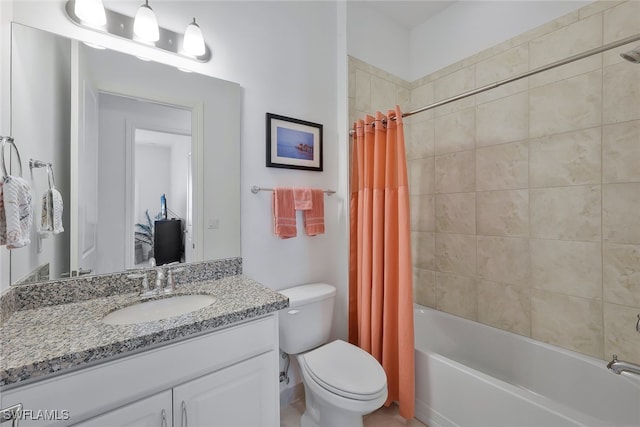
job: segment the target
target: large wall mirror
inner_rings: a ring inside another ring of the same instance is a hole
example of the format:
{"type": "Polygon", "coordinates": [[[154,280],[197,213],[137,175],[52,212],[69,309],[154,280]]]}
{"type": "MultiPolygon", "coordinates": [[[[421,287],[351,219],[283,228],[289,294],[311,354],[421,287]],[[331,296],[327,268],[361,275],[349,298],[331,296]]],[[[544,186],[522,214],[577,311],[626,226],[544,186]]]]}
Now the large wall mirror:
{"type": "MultiPolygon", "coordinates": [[[[11,80],[11,131],[21,155],[23,176],[32,185],[34,221],[28,246],[10,251],[11,285],[24,284],[85,274],[102,274],[149,266],[152,257],[160,264],[177,260],[184,262],[240,257],[240,107],[241,89],[238,84],[181,70],[122,53],[91,47],[81,42],[18,24],[12,23],[11,80]],[[64,204],[61,232],[47,230],[41,223],[43,197],[53,185],[60,193],[64,204]],[[52,174],[44,167],[29,168],[30,158],[51,165],[52,174]]],[[[12,161],[11,174],[17,174],[19,169],[12,161]]]]}

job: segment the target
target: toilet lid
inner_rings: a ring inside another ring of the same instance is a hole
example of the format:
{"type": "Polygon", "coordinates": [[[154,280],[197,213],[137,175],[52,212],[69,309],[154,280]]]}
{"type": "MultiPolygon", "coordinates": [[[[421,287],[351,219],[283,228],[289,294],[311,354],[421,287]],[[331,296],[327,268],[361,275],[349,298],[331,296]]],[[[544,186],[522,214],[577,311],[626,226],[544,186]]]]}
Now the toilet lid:
{"type": "Polygon", "coordinates": [[[319,385],[328,390],[344,397],[361,400],[373,399],[386,389],[386,375],[382,367],[375,358],[363,350],[353,345],[340,340],[336,340],[303,355],[307,371],[319,385]]]}

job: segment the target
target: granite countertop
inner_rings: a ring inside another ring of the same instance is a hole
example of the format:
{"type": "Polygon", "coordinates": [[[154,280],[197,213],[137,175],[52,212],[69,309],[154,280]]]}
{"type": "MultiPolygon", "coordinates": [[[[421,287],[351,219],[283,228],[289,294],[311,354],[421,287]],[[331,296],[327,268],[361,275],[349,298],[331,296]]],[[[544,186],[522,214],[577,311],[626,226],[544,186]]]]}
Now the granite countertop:
{"type": "Polygon", "coordinates": [[[237,322],[258,317],[288,307],[288,298],[242,275],[236,275],[214,280],[207,280],[180,285],[173,295],[190,294],[207,294],[215,297],[215,303],[200,310],[163,320],[130,325],[111,325],[102,323],[103,317],[113,311],[141,301],[139,292],[127,293],[59,305],[16,311],[0,328],[0,387],[14,386],[26,380],[43,379],[52,374],[119,356],[162,343],[166,343],[237,322]]]}

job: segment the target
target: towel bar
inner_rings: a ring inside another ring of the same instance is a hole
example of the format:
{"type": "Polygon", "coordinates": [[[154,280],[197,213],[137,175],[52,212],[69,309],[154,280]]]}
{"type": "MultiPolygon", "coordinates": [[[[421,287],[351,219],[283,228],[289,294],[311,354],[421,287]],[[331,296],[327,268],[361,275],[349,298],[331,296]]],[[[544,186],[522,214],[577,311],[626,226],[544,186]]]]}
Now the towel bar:
{"type": "Polygon", "coordinates": [[[3,176],[8,176],[5,160],[5,147],[7,143],[11,145],[14,149],[16,153],[18,164],[20,169],[19,176],[22,177],[22,165],[19,151],[17,147],[14,142],[14,138],[5,136],[6,137],[1,137],[2,142],[1,151],[1,157],[2,157],[0,165],[2,169],[3,176]]]}
{"type": "MultiPolygon", "coordinates": [[[[261,191],[274,191],[274,189],[272,188],[266,188],[260,187],[256,185],[253,185],[251,188],[251,192],[254,194],[256,194],[261,191]]],[[[334,194],[337,192],[333,190],[324,190],[324,193],[330,195],[334,194]]]]}

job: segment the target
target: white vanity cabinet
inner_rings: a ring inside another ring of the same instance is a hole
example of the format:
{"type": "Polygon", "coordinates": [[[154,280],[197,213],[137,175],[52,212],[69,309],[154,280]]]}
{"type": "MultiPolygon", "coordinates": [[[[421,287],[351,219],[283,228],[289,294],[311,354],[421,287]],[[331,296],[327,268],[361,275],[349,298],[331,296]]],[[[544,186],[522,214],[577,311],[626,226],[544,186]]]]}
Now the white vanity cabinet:
{"type": "Polygon", "coordinates": [[[48,379],[3,391],[2,398],[3,407],[22,402],[24,409],[68,411],[68,419],[49,420],[22,418],[19,427],[40,426],[60,426],[103,427],[133,426],[152,427],[279,426],[278,341],[278,325],[277,314],[273,313],[263,317],[134,354],[112,361],[80,369],[48,379]]]}

